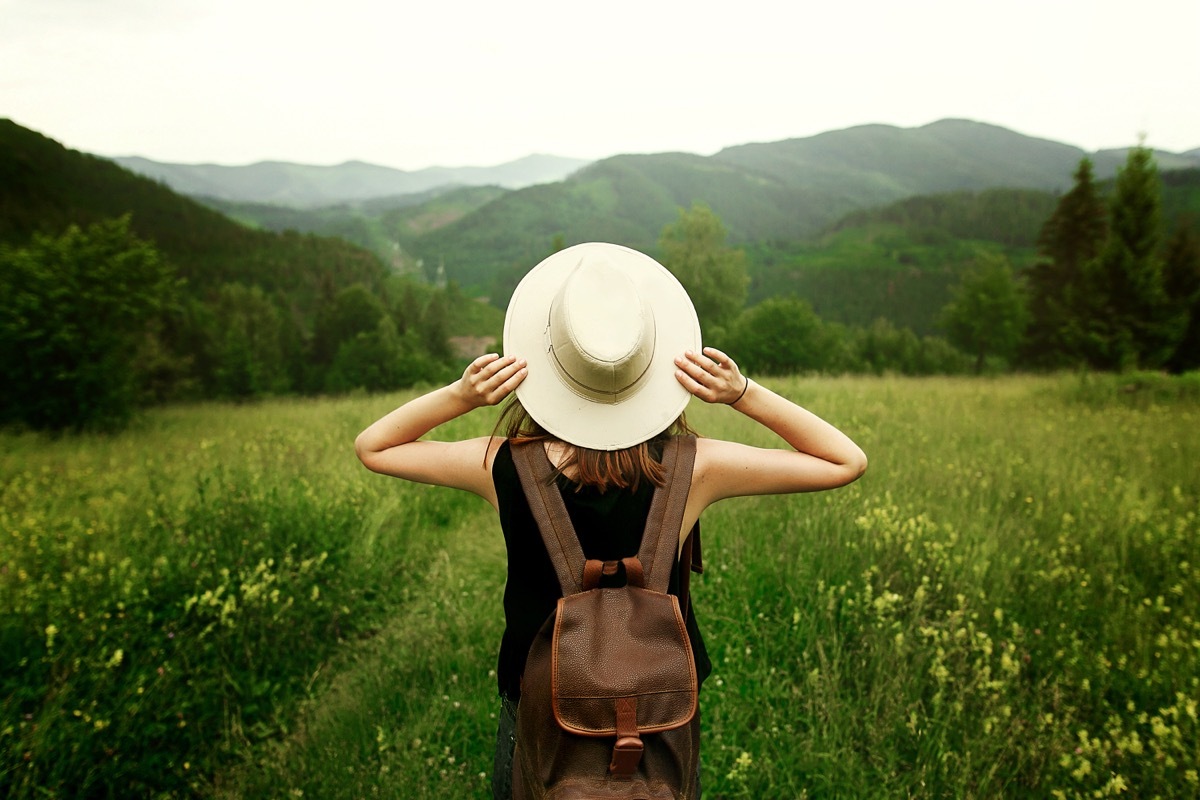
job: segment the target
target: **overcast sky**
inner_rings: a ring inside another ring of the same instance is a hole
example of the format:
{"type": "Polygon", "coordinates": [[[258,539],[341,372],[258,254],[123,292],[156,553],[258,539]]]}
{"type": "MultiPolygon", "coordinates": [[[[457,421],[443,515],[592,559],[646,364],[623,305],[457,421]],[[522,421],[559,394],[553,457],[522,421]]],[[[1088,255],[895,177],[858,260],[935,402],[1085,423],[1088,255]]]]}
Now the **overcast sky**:
{"type": "Polygon", "coordinates": [[[1091,150],[1133,144],[1143,132],[1149,146],[1180,152],[1200,145],[1200,0],[1009,0],[1003,3],[972,0],[829,0],[824,4],[791,0],[740,0],[736,2],[633,0],[575,3],[564,0],[333,0],[0,0],[0,114],[79,150],[105,155],[140,155],[165,161],[243,164],[266,159],[329,165],[355,159],[402,168],[499,164],[535,152],[592,159],[620,153],[684,151],[708,155],[728,145],[800,137],[866,123],[918,126],[947,117],[970,118],[1091,150]]]}

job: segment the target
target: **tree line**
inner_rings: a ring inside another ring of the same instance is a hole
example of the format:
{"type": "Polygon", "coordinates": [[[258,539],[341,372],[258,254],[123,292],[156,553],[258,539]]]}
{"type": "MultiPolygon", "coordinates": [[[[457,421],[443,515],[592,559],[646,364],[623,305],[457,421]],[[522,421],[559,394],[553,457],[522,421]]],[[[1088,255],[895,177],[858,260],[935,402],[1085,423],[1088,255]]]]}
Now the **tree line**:
{"type": "Polygon", "coordinates": [[[943,323],[952,342],[977,356],[977,365],[990,355],[1022,368],[1043,369],[1084,367],[1099,370],[1163,369],[1178,373],[1200,367],[1200,241],[1195,220],[1183,214],[1171,221],[1162,219],[1162,182],[1150,151],[1142,147],[1131,149],[1106,201],[1096,186],[1090,159],[1080,161],[1072,189],[1062,197],[1039,233],[1037,263],[1018,275],[1001,259],[989,260],[964,276],[952,302],[943,312],[943,323]]]}
{"type": "MultiPolygon", "coordinates": [[[[1002,252],[981,252],[951,289],[951,300],[939,313],[940,336],[920,336],[883,318],[865,326],[846,326],[822,320],[804,300],[786,293],[744,309],[747,280],[743,254],[724,245],[725,233],[720,221],[705,206],[696,205],[665,230],[659,246],[665,263],[690,291],[703,323],[707,320],[706,340],[724,342],[748,370],[780,375],[801,371],[921,374],[976,372],[1014,368],[1036,370],[1084,367],[1097,370],[1163,369],[1177,373],[1200,367],[1200,242],[1196,220],[1182,214],[1170,221],[1162,219],[1162,182],[1150,151],[1139,146],[1130,151],[1107,199],[1100,195],[1089,158],[1081,160],[1072,189],[1055,203],[1037,238],[1037,260],[1027,269],[1016,271],[1002,252]]],[[[959,229],[974,227],[999,195],[986,193],[970,205],[918,199],[895,205],[890,213],[926,223],[951,218],[959,229]]],[[[1038,204],[1033,194],[1019,209],[1023,215],[1038,204]]]]}
{"type": "Polygon", "coordinates": [[[264,286],[247,280],[209,281],[198,287],[183,279],[177,266],[150,241],[137,236],[127,216],[68,228],[60,235],[37,234],[23,247],[0,247],[0,363],[7,379],[0,383],[0,423],[50,430],[111,429],[125,424],[139,407],[157,403],[205,398],[243,400],[272,394],[342,392],[357,388],[379,391],[446,379],[453,369],[449,343],[452,309],[471,305],[455,288],[442,289],[396,275],[339,286],[333,272],[322,274],[314,288],[264,286]]]}
{"type": "MultiPolygon", "coordinates": [[[[61,235],[36,234],[25,247],[0,247],[0,364],[7,376],[0,389],[0,423],[54,430],[119,427],[142,405],[200,398],[248,399],[273,394],[388,390],[453,378],[464,360],[449,346],[452,334],[498,332],[498,311],[465,297],[453,284],[445,288],[383,271],[345,282],[334,269],[300,282],[254,281],[253,270],[227,274],[182,272],[152,241],[136,235],[128,216],[68,227],[61,235]]],[[[1073,188],[1059,199],[1037,238],[1039,258],[1031,268],[1015,271],[1002,254],[983,253],[953,288],[951,301],[940,314],[942,336],[920,335],[883,317],[863,326],[823,320],[803,298],[784,293],[746,307],[749,281],[745,253],[728,245],[726,227],[710,208],[697,202],[662,229],[657,255],[689,291],[700,317],[706,342],[728,350],[750,374],[845,373],[954,374],[1006,368],[1193,369],[1200,365],[1200,245],[1193,222],[1162,220],[1160,179],[1149,150],[1132,149],[1108,199],[1102,198],[1087,158],[1080,163],[1073,188]]],[[[928,219],[946,215],[945,207],[913,202],[899,212],[928,219]]],[[[566,246],[561,234],[550,249],[566,246]]],[[[960,223],[978,225],[975,215],[960,223]]]]}

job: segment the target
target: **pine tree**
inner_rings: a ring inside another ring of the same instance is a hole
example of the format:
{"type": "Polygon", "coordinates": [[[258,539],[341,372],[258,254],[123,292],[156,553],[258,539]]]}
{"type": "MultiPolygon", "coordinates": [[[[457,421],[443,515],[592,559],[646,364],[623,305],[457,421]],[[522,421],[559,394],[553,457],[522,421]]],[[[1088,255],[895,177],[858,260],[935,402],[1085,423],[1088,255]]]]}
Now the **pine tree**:
{"type": "Polygon", "coordinates": [[[1166,366],[1171,371],[1177,373],[1200,368],[1200,237],[1192,226],[1181,223],[1168,243],[1164,254],[1164,278],[1167,295],[1178,311],[1186,320],[1183,334],[1166,366]]]}
{"type": "Polygon", "coordinates": [[[1028,273],[1030,322],[1023,351],[1025,361],[1042,366],[1054,366],[1078,360],[1083,354],[1080,339],[1081,323],[1091,304],[1083,279],[1087,265],[1097,257],[1104,242],[1107,226],[1106,211],[1094,181],[1091,160],[1083,158],[1074,176],[1074,186],[1062,199],[1039,233],[1038,248],[1042,258],[1028,273]]]}
{"type": "Polygon", "coordinates": [[[1182,334],[1185,321],[1168,297],[1160,248],[1162,235],[1161,210],[1161,184],[1152,153],[1143,146],[1131,149],[1124,167],[1119,171],[1110,207],[1109,231],[1102,251],[1086,279],[1099,287],[1105,302],[1090,321],[1093,364],[1105,368],[1154,368],[1162,366],[1172,354],[1182,334]]]}

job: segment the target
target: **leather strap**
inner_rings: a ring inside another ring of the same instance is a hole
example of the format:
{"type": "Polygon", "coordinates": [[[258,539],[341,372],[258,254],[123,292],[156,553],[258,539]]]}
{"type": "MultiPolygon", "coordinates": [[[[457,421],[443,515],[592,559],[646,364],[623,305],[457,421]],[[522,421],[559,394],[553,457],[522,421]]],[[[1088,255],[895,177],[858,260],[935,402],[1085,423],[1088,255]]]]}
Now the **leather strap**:
{"type": "Polygon", "coordinates": [[[540,440],[518,445],[509,445],[523,491],[556,572],[563,596],[584,592],[584,580],[586,559],[573,527],[565,504],[554,479],[553,467],[540,440]]]}
{"type": "Polygon", "coordinates": [[[645,580],[643,568],[639,560],[635,557],[630,557],[620,560],[625,567],[626,579],[626,585],[645,588],[645,580]]]}
{"type": "Polygon", "coordinates": [[[585,564],[583,579],[583,591],[589,591],[599,587],[602,577],[611,577],[618,574],[620,567],[624,568],[626,585],[644,588],[644,573],[641,565],[636,557],[627,557],[617,561],[603,561],[592,559],[588,559],[585,564]]]}
{"type": "Polygon", "coordinates": [[[589,559],[585,563],[582,586],[584,591],[588,591],[599,587],[602,576],[606,570],[605,563],[595,559],[589,559]]]}
{"type": "Polygon", "coordinates": [[[671,573],[676,563],[679,546],[678,538],[690,488],[695,457],[696,441],[694,435],[669,438],[664,447],[662,462],[666,476],[666,484],[654,492],[638,556],[644,569],[646,589],[662,593],[667,593],[671,573]]]}
{"type": "Polygon", "coordinates": [[[630,780],[641,761],[644,747],[639,734],[637,722],[637,697],[628,697],[615,699],[616,738],[609,770],[615,779],[630,780]]]}

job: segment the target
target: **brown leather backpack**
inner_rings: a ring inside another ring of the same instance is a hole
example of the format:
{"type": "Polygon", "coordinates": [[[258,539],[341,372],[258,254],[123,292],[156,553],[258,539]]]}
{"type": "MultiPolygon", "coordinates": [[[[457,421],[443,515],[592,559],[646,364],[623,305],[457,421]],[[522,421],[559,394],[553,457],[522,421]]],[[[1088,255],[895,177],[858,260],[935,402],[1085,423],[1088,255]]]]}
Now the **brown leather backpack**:
{"type": "Polygon", "coordinates": [[[697,794],[699,743],[698,686],[694,660],[679,600],[666,592],[676,561],[679,531],[690,485],[695,452],[695,437],[674,437],[664,446],[663,463],[668,482],[655,491],[638,555],[613,562],[586,560],[553,477],[553,469],[540,442],[511,448],[520,481],[556,571],[564,595],[536,637],[527,657],[517,714],[513,774],[513,800],[693,800],[697,794]],[[625,585],[601,588],[601,575],[616,575],[624,571],[625,585]]]}

